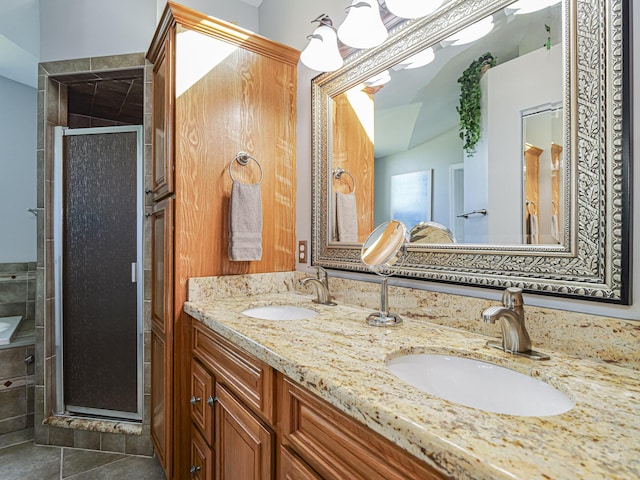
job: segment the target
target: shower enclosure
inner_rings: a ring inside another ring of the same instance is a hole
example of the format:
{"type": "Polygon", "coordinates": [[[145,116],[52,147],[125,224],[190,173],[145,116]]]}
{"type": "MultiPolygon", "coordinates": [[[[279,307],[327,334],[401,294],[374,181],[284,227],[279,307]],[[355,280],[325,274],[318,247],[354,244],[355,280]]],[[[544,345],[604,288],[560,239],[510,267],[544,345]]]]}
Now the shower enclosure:
{"type": "Polygon", "coordinates": [[[142,126],[74,129],[55,127],[54,176],[54,250],[55,290],[56,414],[141,420],[143,407],[142,242],[143,200],[142,126]]]}

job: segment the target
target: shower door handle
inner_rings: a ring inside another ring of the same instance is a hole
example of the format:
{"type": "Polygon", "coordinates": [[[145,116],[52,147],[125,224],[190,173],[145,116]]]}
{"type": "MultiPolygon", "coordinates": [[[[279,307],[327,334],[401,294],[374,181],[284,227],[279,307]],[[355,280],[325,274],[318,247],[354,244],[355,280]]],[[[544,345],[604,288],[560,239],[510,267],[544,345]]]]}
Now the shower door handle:
{"type": "Polygon", "coordinates": [[[137,262],[132,262],[131,265],[131,281],[132,283],[136,283],[137,281],[137,262]]]}

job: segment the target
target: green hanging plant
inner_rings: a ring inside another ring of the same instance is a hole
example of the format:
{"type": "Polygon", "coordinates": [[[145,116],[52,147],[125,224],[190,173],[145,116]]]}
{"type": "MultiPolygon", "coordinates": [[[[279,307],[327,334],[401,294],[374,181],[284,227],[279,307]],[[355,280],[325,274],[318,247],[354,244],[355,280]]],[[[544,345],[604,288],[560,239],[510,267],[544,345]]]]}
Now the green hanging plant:
{"type": "Polygon", "coordinates": [[[464,141],[463,149],[469,156],[475,152],[475,147],[480,138],[481,118],[481,92],[479,82],[482,75],[487,69],[496,65],[496,61],[492,54],[488,52],[473,61],[458,80],[461,88],[459,104],[456,108],[460,118],[460,123],[459,136],[464,141]]]}

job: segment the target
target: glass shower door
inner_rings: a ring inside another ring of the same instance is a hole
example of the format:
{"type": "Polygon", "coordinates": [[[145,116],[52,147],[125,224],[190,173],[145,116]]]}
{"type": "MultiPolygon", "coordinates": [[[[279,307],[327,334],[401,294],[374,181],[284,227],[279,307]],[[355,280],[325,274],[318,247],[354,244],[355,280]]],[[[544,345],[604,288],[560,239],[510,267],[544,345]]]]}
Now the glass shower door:
{"type": "Polygon", "coordinates": [[[141,127],[107,127],[86,129],[61,129],[60,158],[55,159],[61,179],[56,179],[58,207],[56,211],[56,261],[58,332],[59,353],[58,410],[70,414],[94,415],[130,419],[142,419],[142,397],[141,258],[141,127]]]}

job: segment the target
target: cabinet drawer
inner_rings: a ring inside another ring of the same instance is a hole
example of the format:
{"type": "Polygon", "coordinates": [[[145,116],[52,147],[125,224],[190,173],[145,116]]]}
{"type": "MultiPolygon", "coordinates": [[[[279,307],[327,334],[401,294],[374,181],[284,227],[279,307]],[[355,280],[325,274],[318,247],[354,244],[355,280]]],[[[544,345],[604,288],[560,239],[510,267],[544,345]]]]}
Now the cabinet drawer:
{"type": "Polygon", "coordinates": [[[213,378],[197,360],[192,359],[191,364],[191,395],[189,400],[190,404],[192,421],[200,430],[206,441],[209,445],[213,445],[214,438],[213,429],[214,395],[213,397],[214,383],[213,378]]]}
{"type": "Polygon", "coordinates": [[[280,454],[280,467],[278,479],[281,480],[322,480],[322,478],[314,471],[289,448],[281,445],[280,454]]]}
{"type": "Polygon", "coordinates": [[[268,423],[274,423],[274,404],[275,380],[272,368],[234,346],[224,339],[196,320],[192,319],[193,332],[192,339],[193,354],[214,374],[217,382],[225,385],[235,394],[242,398],[245,403],[263,416],[268,423]]]}
{"type": "Polygon", "coordinates": [[[305,462],[325,479],[374,480],[406,480],[410,479],[433,480],[446,478],[425,464],[367,427],[355,421],[326,402],[295,385],[285,377],[279,377],[279,398],[282,415],[280,419],[282,430],[285,437],[283,443],[293,449],[305,462]]]}

